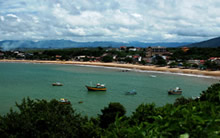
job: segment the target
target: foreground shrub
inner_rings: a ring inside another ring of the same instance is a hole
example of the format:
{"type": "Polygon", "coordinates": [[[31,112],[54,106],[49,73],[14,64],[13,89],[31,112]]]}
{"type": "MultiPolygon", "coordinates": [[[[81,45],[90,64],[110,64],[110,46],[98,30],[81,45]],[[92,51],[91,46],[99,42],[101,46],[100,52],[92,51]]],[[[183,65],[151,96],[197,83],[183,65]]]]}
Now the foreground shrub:
{"type": "Polygon", "coordinates": [[[124,107],[119,103],[110,103],[108,107],[106,107],[100,111],[103,113],[100,116],[99,114],[100,120],[100,127],[105,128],[107,128],[109,125],[110,124],[114,122],[116,118],[116,117],[120,117],[125,115],[126,112],[124,107]]]}
{"type": "Polygon", "coordinates": [[[16,112],[11,110],[7,115],[1,117],[0,122],[0,137],[56,137],[76,137],[82,135],[88,135],[91,131],[86,129],[86,122],[88,122],[87,117],[82,117],[73,110],[71,105],[65,105],[61,104],[56,100],[51,100],[49,103],[45,100],[32,100],[28,98],[23,100],[21,104],[15,103],[19,110],[20,111],[16,112]]]}
{"type": "Polygon", "coordinates": [[[219,104],[220,104],[220,83],[216,83],[218,84],[214,84],[209,87],[206,91],[203,91],[200,97],[200,100],[203,101],[208,101],[212,103],[219,104]]]}

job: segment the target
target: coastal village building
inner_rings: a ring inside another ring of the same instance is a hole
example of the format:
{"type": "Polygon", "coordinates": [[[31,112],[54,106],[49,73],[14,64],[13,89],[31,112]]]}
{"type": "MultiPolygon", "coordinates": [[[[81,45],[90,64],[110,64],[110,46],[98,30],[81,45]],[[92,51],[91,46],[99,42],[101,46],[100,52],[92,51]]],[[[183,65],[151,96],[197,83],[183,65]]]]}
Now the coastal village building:
{"type": "Polygon", "coordinates": [[[138,55],[134,55],[133,57],[133,61],[136,62],[141,62],[142,61],[142,57],[138,55]]]}
{"type": "Polygon", "coordinates": [[[149,57],[158,56],[164,56],[162,55],[167,54],[167,50],[166,47],[157,46],[155,47],[148,47],[146,50],[146,57],[151,58],[149,57]]]}
{"type": "Polygon", "coordinates": [[[60,60],[62,56],[58,55],[55,56],[56,60],[60,60]]]}
{"type": "Polygon", "coordinates": [[[130,48],[127,50],[132,51],[137,51],[137,48],[130,48]]]}
{"type": "Polygon", "coordinates": [[[212,62],[214,62],[218,65],[220,65],[220,57],[211,57],[208,59],[212,62]]]}
{"type": "Polygon", "coordinates": [[[75,59],[77,61],[82,61],[87,57],[84,55],[80,55],[82,56],[76,56],[75,59]]]}
{"type": "Polygon", "coordinates": [[[200,64],[200,60],[188,60],[187,62],[191,64],[194,64],[199,65],[200,64]]]}
{"type": "Polygon", "coordinates": [[[182,50],[184,52],[186,52],[190,49],[187,47],[183,47],[182,50]]]}
{"type": "Polygon", "coordinates": [[[124,51],[128,48],[125,46],[121,46],[120,49],[122,51],[124,51]]]}

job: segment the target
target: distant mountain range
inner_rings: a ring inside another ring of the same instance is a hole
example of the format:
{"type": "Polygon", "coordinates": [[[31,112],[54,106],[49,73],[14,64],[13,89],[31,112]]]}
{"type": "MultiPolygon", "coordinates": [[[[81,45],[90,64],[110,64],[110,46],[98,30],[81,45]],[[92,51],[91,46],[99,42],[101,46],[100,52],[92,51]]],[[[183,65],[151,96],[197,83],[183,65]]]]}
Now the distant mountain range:
{"type": "Polygon", "coordinates": [[[188,44],[190,45],[184,45],[187,47],[208,47],[213,48],[220,47],[220,37],[216,37],[218,38],[215,38],[208,40],[196,43],[188,44]]]}
{"type": "Polygon", "coordinates": [[[5,50],[24,49],[51,49],[68,48],[87,47],[116,47],[125,46],[144,47],[155,46],[174,47],[180,47],[184,46],[191,47],[220,47],[220,37],[218,37],[212,39],[196,43],[180,42],[182,43],[174,42],[169,42],[151,43],[147,43],[135,41],[130,42],[126,43],[122,42],[106,41],[85,42],[78,42],[67,40],[43,40],[39,41],[23,40],[8,40],[0,41],[0,49],[5,50]]]}
{"type": "Polygon", "coordinates": [[[78,42],[67,40],[45,40],[39,41],[21,40],[3,40],[5,41],[0,41],[0,49],[6,50],[23,49],[51,49],[68,48],[87,47],[113,47],[128,46],[141,47],[156,46],[173,47],[177,47],[189,44],[191,43],[178,43],[174,42],[166,43],[147,43],[135,41],[126,43],[122,42],[104,41],[86,42],[78,42]]]}

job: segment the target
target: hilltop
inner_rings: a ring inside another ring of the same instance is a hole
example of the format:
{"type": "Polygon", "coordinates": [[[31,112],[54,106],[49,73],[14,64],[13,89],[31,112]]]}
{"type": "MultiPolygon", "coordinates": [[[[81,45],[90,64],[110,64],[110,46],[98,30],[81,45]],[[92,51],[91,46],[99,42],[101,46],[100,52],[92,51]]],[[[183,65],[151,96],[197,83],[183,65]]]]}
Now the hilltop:
{"type": "Polygon", "coordinates": [[[188,44],[190,45],[184,45],[187,47],[198,47],[205,48],[203,47],[215,48],[220,47],[220,37],[216,37],[218,38],[215,38],[204,41],[196,43],[188,44]]]}

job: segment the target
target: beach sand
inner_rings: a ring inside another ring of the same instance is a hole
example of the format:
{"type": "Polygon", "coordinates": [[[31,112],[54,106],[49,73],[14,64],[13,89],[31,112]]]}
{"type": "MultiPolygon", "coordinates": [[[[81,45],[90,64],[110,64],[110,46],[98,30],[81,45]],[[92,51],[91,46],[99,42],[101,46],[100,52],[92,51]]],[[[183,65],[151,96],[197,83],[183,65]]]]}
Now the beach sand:
{"type": "Polygon", "coordinates": [[[0,62],[13,62],[30,63],[42,63],[59,64],[67,64],[84,65],[98,66],[111,67],[116,67],[128,69],[136,69],[140,70],[155,71],[165,72],[178,73],[191,74],[200,75],[211,76],[220,77],[220,71],[209,71],[205,70],[189,69],[172,68],[166,67],[148,66],[141,65],[127,64],[111,63],[93,62],[88,62],[70,61],[55,61],[37,60],[15,60],[1,59],[0,62]]]}

